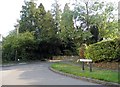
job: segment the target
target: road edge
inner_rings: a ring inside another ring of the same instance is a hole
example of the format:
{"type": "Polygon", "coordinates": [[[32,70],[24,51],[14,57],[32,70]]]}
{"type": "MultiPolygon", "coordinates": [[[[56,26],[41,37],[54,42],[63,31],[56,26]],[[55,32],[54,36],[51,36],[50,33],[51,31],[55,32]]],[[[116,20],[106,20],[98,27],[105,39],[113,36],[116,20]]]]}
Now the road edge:
{"type": "Polygon", "coordinates": [[[73,78],[82,80],[94,83],[100,84],[106,86],[115,87],[119,87],[120,85],[120,84],[115,83],[111,82],[108,82],[95,79],[88,78],[84,77],[76,76],[72,74],[65,73],[54,69],[52,67],[48,67],[49,69],[50,70],[54,72],[65,76],[72,77],[73,78]]]}

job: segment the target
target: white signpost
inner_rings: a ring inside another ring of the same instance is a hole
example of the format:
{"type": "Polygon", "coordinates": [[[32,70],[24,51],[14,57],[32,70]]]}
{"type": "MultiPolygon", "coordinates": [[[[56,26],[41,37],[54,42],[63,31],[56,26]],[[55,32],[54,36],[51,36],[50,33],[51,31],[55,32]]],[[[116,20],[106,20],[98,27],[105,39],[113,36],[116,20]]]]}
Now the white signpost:
{"type": "Polygon", "coordinates": [[[92,60],[90,59],[80,59],[80,62],[82,62],[82,70],[84,70],[84,62],[88,62],[90,65],[90,72],[92,72],[92,60]]]}

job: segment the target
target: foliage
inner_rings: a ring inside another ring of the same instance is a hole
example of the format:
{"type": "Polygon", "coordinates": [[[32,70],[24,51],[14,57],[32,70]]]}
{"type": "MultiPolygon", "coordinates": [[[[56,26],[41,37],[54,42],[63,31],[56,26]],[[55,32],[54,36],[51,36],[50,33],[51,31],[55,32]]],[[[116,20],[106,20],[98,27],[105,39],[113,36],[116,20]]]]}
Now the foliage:
{"type": "MultiPolygon", "coordinates": [[[[20,18],[21,19],[16,22],[19,22],[15,26],[15,30],[12,31],[3,41],[3,55],[4,61],[9,61],[11,60],[15,62],[16,58],[20,58],[22,60],[32,60],[39,59],[52,58],[52,56],[63,55],[78,55],[79,53],[77,49],[84,43],[88,45],[96,42],[102,40],[101,38],[111,39],[119,37],[118,23],[115,19],[114,15],[112,13],[115,9],[113,5],[111,4],[106,4],[102,2],[99,2],[89,1],[90,3],[84,1],[80,3],[76,0],[77,2],[74,6],[74,10],[71,10],[68,3],[66,3],[64,7],[63,12],[61,11],[59,2],[56,0],[55,1],[52,5],[52,7],[51,11],[46,11],[42,3],[40,3],[37,7],[37,4],[33,1],[35,0],[31,0],[29,1],[25,1],[25,3],[22,7],[20,18]],[[95,30],[94,25],[99,29],[95,30]]],[[[120,49],[115,49],[118,50],[120,49]]]]}
{"type": "Polygon", "coordinates": [[[18,22],[20,26],[19,25],[19,30],[20,34],[22,32],[30,31],[34,31],[36,29],[35,22],[36,8],[36,3],[35,3],[32,1],[29,2],[25,1],[24,3],[26,4],[22,6],[22,11],[20,11],[21,15],[20,18],[22,19],[18,21],[18,22]]]}
{"type": "Polygon", "coordinates": [[[56,55],[56,56],[61,54],[62,52],[61,48],[62,44],[62,42],[59,38],[53,37],[51,38],[50,38],[46,40],[42,40],[38,45],[38,47],[37,52],[36,52],[39,57],[39,58],[46,59],[52,58],[52,56],[56,55]]]}
{"type": "Polygon", "coordinates": [[[67,2],[64,7],[63,13],[61,15],[60,27],[61,29],[59,33],[58,34],[61,40],[63,40],[65,42],[64,46],[65,44],[64,49],[65,54],[63,55],[75,55],[76,53],[76,48],[75,50],[76,46],[76,45],[74,41],[75,30],[73,20],[73,12],[71,11],[69,6],[67,2]]]}
{"type": "Polygon", "coordinates": [[[50,12],[49,10],[48,13],[47,11],[45,15],[42,23],[39,23],[43,26],[42,27],[40,31],[39,37],[38,38],[42,40],[40,41],[44,40],[48,40],[48,39],[56,37],[55,33],[56,35],[55,29],[54,20],[51,13],[50,12]]]}
{"type": "Polygon", "coordinates": [[[10,35],[6,37],[3,41],[3,62],[6,61],[12,61],[10,60],[15,61],[16,53],[16,49],[17,51],[17,58],[24,60],[27,58],[31,58],[32,56],[31,57],[32,53],[30,52],[33,48],[34,50],[34,38],[33,34],[29,32],[24,32],[26,33],[20,33],[18,36],[14,35],[10,35]]]}
{"type": "Polygon", "coordinates": [[[60,28],[60,23],[61,17],[60,19],[61,13],[60,5],[58,0],[54,0],[54,3],[52,5],[52,9],[51,10],[53,17],[55,24],[54,22],[55,26],[55,32],[58,33],[59,33],[61,29],[60,28]]]}
{"type": "Polygon", "coordinates": [[[73,15],[72,11],[71,11],[69,6],[67,5],[69,4],[65,4],[65,6],[63,12],[61,16],[61,23],[60,21],[61,32],[60,32],[62,39],[70,38],[71,40],[73,37],[73,35],[75,30],[73,20],[73,15]]]}
{"type": "Polygon", "coordinates": [[[91,39],[94,41],[92,42],[98,42],[99,38],[98,39],[99,35],[99,31],[97,26],[93,25],[92,27],[91,25],[90,31],[92,35],[93,35],[91,39]]]}
{"type": "Polygon", "coordinates": [[[85,53],[86,58],[90,58],[95,62],[106,61],[119,60],[120,54],[120,38],[117,38],[117,39],[105,41],[103,41],[90,45],[86,48],[85,53]]]}
{"type": "MultiPolygon", "coordinates": [[[[112,3],[108,3],[97,1],[89,1],[91,0],[80,1],[76,0],[76,3],[74,3],[74,15],[75,25],[81,29],[89,32],[91,30],[89,30],[91,26],[96,25],[94,26],[98,27],[99,32],[99,36],[97,36],[99,40],[98,41],[102,38],[107,38],[105,39],[109,38],[113,39],[117,37],[118,37],[118,29],[117,27],[118,23],[116,21],[115,16],[113,11],[117,10],[116,9],[116,8],[112,3]],[[79,22],[79,26],[78,24],[79,22]]],[[[90,39],[92,39],[90,35],[89,38],[90,39]]],[[[87,42],[88,44],[89,39],[87,42]]],[[[93,39],[94,41],[94,38],[93,39]]]]}

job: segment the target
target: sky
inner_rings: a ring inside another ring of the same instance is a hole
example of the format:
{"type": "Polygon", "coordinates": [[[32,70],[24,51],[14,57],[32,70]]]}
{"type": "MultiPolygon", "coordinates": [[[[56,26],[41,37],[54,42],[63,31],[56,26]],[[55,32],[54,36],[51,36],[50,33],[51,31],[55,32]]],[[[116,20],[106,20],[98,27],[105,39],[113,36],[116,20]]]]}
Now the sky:
{"type": "MultiPolygon", "coordinates": [[[[20,12],[22,9],[22,5],[24,5],[24,0],[1,0],[0,3],[0,34],[2,34],[2,36],[6,36],[8,35],[10,31],[15,29],[14,26],[17,22],[17,21],[20,17],[20,12]]],[[[43,6],[44,4],[46,10],[50,10],[51,8],[51,4],[55,1],[53,0],[36,0],[36,2],[37,4],[42,3],[43,3],[43,6]]],[[[61,8],[63,8],[65,3],[73,0],[59,0],[60,5],[61,3],[61,8]]],[[[101,0],[104,1],[111,2],[115,2],[117,6],[117,2],[120,1],[120,0],[101,0]]],[[[26,0],[28,1],[30,0],[26,0]]]]}

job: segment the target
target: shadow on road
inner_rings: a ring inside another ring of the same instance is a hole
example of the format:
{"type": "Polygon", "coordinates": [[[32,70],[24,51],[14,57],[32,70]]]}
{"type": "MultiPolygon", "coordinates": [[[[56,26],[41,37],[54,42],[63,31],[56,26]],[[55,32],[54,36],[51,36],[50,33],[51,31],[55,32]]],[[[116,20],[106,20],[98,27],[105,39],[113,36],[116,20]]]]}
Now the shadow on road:
{"type": "Polygon", "coordinates": [[[4,78],[5,83],[3,84],[12,85],[17,85],[15,84],[20,85],[93,85],[91,86],[96,85],[98,86],[98,84],[93,83],[89,82],[76,79],[70,78],[72,77],[68,77],[61,75],[57,74],[49,70],[48,67],[49,67],[51,63],[49,62],[38,62],[36,63],[32,63],[24,65],[20,65],[9,67],[4,67],[3,71],[4,70],[16,70],[10,74],[8,79],[8,77],[6,78],[4,78]]]}

